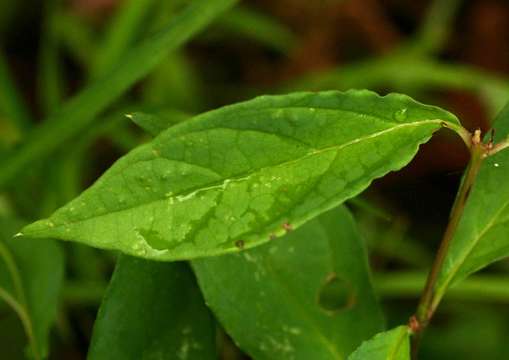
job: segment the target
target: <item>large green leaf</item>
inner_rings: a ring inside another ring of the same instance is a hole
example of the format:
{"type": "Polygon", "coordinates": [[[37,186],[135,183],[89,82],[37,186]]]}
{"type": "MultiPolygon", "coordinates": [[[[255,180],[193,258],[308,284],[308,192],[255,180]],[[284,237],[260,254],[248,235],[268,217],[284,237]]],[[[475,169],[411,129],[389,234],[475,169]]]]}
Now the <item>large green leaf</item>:
{"type": "Polygon", "coordinates": [[[362,344],[357,350],[348,357],[348,360],[410,360],[410,355],[409,332],[407,326],[400,326],[392,330],[377,334],[376,336],[362,344]]]}
{"type": "Polygon", "coordinates": [[[118,261],[111,283],[102,304],[95,325],[88,360],[115,359],[132,360],[167,359],[215,359],[215,325],[209,312],[205,305],[192,273],[186,264],[153,262],[121,255],[118,261]]]}
{"type": "Polygon", "coordinates": [[[49,331],[56,317],[58,297],[63,280],[64,268],[63,255],[55,240],[39,240],[11,238],[22,225],[20,221],[9,219],[0,219],[0,303],[6,301],[17,314],[22,322],[30,344],[30,351],[35,360],[47,356],[48,352],[49,331]]]}
{"type": "Polygon", "coordinates": [[[315,216],[338,205],[361,192],[375,179],[404,166],[412,159],[421,143],[426,142],[434,132],[443,125],[458,130],[460,126],[455,116],[438,108],[421,104],[404,95],[394,94],[383,97],[368,91],[331,92],[299,93],[282,96],[266,96],[203,114],[163,132],[150,143],[137,148],[118,161],[89,189],[76,199],[57,211],[48,219],[34,223],[23,230],[23,234],[37,237],[48,236],[85,243],[100,248],[117,249],[131,255],[160,260],[187,259],[233,252],[261,244],[286,233],[288,227],[296,228],[315,216]]]}
{"type": "MultiPolygon", "coordinates": [[[[507,180],[507,171],[509,167],[509,150],[505,149],[486,159],[482,165],[475,183],[470,193],[463,215],[451,244],[437,282],[435,304],[439,302],[448,287],[465,278],[470,274],[495,261],[509,256],[509,184],[507,180]]],[[[498,116],[494,124],[496,131],[495,141],[501,141],[509,135],[509,105],[507,105],[498,116]]]]}
{"type": "Polygon", "coordinates": [[[342,207],[323,214],[284,238],[242,253],[195,260],[193,266],[207,303],[239,346],[255,359],[344,359],[364,341],[383,329],[383,320],[369,280],[366,254],[352,218],[346,208],[342,207]]]}
{"type": "Polygon", "coordinates": [[[107,74],[97,80],[65,104],[38,127],[28,134],[25,143],[11,152],[0,164],[0,189],[14,179],[18,172],[27,168],[30,164],[47,156],[53,151],[70,139],[79,135],[90,126],[98,114],[111,104],[130,87],[149,73],[158,64],[165,59],[169,51],[174,50],[190,39],[194,35],[201,30],[215,18],[233,5],[237,0],[194,0],[188,7],[176,16],[159,32],[144,41],[136,47],[126,52],[119,63],[107,74]]]}

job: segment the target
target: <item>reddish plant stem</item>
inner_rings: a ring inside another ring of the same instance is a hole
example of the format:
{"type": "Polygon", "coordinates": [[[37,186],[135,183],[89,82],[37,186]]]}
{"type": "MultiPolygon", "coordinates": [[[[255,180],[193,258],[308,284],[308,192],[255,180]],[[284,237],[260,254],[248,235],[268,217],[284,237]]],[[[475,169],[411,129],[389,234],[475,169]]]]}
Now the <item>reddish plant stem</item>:
{"type": "Polygon", "coordinates": [[[450,245],[464,211],[465,205],[472,187],[474,183],[487,150],[485,145],[481,142],[479,129],[472,135],[471,148],[471,157],[463,180],[458,191],[458,194],[452,208],[450,218],[435,259],[427,279],[426,284],[419,302],[416,314],[410,318],[409,326],[413,333],[412,342],[412,359],[416,360],[419,345],[424,331],[428,325],[437,307],[433,305],[434,301],[434,289],[440,272],[442,268],[450,245]]]}

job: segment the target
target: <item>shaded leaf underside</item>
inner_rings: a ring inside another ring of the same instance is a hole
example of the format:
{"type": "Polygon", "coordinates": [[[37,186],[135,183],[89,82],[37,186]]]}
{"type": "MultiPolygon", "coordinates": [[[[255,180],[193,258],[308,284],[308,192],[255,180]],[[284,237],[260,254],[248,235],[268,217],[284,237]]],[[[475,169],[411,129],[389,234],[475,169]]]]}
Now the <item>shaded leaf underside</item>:
{"type": "Polygon", "coordinates": [[[144,359],[215,359],[215,323],[203,300],[192,273],[185,263],[165,263],[149,261],[122,255],[117,262],[115,271],[95,322],[92,341],[87,359],[91,360],[112,359],[135,360],[144,359]]]}

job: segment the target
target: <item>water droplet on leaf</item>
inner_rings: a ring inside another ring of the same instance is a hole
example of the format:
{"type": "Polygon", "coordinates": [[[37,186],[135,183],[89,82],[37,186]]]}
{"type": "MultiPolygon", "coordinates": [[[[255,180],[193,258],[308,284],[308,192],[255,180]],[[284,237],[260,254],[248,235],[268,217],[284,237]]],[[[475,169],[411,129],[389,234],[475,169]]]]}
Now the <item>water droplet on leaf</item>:
{"type": "Polygon", "coordinates": [[[394,112],[393,116],[394,120],[395,120],[399,122],[405,121],[407,118],[407,108],[404,108],[399,110],[395,112],[394,112]]]}

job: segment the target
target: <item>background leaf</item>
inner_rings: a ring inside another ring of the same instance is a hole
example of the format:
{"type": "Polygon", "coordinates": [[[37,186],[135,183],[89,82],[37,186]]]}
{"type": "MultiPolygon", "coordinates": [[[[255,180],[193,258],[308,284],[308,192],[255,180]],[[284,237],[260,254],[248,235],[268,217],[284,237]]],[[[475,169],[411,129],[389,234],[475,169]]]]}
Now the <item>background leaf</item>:
{"type": "Polygon", "coordinates": [[[383,97],[369,91],[332,92],[299,93],[282,96],[266,96],[203,114],[165,131],[148,144],[137,148],[118,161],[88,190],[47,219],[35,223],[22,230],[25,235],[51,237],[82,242],[95,247],[120,250],[125,253],[147,258],[163,260],[187,259],[239,251],[239,240],[246,248],[265,243],[275,236],[285,234],[288,226],[295,228],[317,215],[360,193],[375,179],[406,165],[417,152],[419,144],[426,142],[435,131],[445,124],[458,130],[459,124],[454,115],[438,108],[421,104],[404,95],[393,94],[383,97]]]}
{"type": "MultiPolygon", "coordinates": [[[[507,171],[509,167],[509,150],[505,149],[486,159],[482,165],[475,183],[470,193],[463,215],[451,244],[437,282],[435,304],[439,302],[448,287],[467,277],[470,273],[474,272],[493,262],[509,256],[509,184],[507,180],[507,171]]],[[[494,127],[496,131],[495,143],[509,136],[509,105],[507,105],[495,120],[494,127]]]]}
{"type": "Polygon", "coordinates": [[[344,207],[323,214],[284,238],[242,253],[196,260],[192,264],[207,303],[239,346],[255,359],[344,359],[365,340],[383,329],[383,321],[369,280],[366,253],[352,217],[344,207]]]}
{"type": "Polygon", "coordinates": [[[0,296],[0,301],[5,301],[7,297],[12,301],[10,305],[14,305],[18,316],[20,316],[24,329],[31,341],[31,353],[37,359],[44,357],[48,354],[49,331],[56,317],[58,298],[63,280],[64,266],[63,255],[57,243],[52,240],[39,240],[11,238],[22,225],[22,221],[0,218],[0,291],[6,296],[0,296]]]}
{"type": "Polygon", "coordinates": [[[213,320],[205,305],[192,273],[185,263],[166,263],[152,262],[125,256],[120,256],[108,290],[102,304],[96,321],[88,359],[92,360],[107,359],[215,359],[215,333],[213,320]]]}
{"type": "Polygon", "coordinates": [[[348,360],[410,360],[410,349],[408,328],[405,326],[400,326],[396,328],[376,335],[376,336],[362,344],[357,350],[348,357],[348,360]]]}

